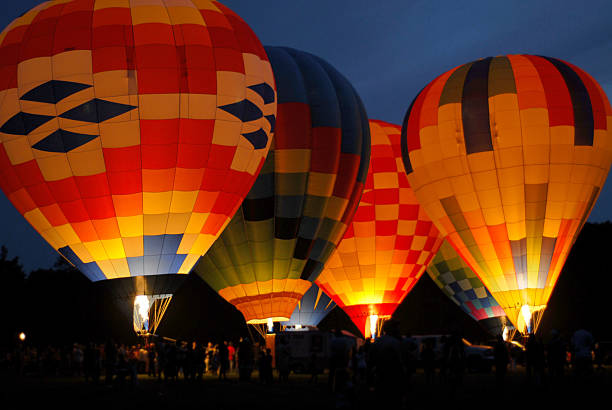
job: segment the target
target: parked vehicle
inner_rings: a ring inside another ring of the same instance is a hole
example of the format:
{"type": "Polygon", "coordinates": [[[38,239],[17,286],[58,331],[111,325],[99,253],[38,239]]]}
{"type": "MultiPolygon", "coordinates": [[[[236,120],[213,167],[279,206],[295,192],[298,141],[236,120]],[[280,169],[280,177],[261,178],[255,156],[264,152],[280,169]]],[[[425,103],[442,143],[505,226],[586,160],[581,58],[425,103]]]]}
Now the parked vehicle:
{"type": "MultiPolygon", "coordinates": [[[[462,339],[465,351],[466,364],[468,371],[475,372],[490,372],[494,363],[494,352],[491,346],[473,344],[466,339],[462,339]]],[[[430,342],[434,351],[436,365],[438,368],[443,357],[444,338],[450,338],[450,335],[417,335],[412,337],[415,341],[417,345],[417,352],[421,352],[425,343],[430,342]]],[[[422,367],[419,353],[419,358],[417,361],[417,367],[422,367]]]]}

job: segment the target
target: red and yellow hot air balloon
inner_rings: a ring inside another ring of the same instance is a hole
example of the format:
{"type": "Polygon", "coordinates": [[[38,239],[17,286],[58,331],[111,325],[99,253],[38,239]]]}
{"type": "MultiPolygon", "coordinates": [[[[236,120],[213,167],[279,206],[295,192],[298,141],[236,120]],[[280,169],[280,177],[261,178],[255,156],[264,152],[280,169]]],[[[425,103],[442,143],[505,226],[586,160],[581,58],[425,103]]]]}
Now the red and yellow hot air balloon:
{"type": "Polygon", "coordinates": [[[268,153],[276,109],[275,84],[268,57],[256,36],[241,18],[217,1],[149,0],[59,0],[45,2],[16,19],[0,35],[0,187],[18,210],[49,244],[93,281],[104,281],[132,303],[135,295],[170,295],[201,255],[205,253],[229,221],[253,183],[268,153]]]}
{"type": "Polygon", "coordinates": [[[362,197],[352,222],[334,254],[330,258],[316,282],[348,315],[366,337],[376,334],[382,319],[390,317],[416,283],[439,248],[443,239],[418,202],[405,174],[402,162],[399,126],[380,121],[370,120],[370,130],[372,143],[370,165],[362,197]]]}
{"type": "Polygon", "coordinates": [[[605,94],[593,78],[576,66],[554,58],[528,55],[508,55],[478,60],[455,68],[435,79],[415,98],[406,115],[402,131],[403,158],[409,180],[419,200],[438,228],[483,282],[521,333],[535,331],[571,247],[594,205],[606,179],[612,159],[612,110],[605,94]]]}

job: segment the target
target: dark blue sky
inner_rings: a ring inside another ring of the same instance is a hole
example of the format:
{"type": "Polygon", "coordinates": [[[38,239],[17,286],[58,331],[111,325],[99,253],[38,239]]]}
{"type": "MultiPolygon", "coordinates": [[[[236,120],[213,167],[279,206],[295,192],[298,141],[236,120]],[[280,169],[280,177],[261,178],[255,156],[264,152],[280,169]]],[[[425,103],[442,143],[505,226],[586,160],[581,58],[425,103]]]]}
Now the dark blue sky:
{"type": "MultiPolygon", "coordinates": [[[[612,0],[590,0],[586,2],[558,0],[527,1],[387,0],[376,2],[361,0],[227,0],[223,2],[249,23],[264,45],[277,45],[293,47],[318,55],[332,64],[350,80],[363,99],[370,117],[400,124],[409,104],[421,88],[438,75],[456,66],[482,57],[518,53],[539,54],[563,59],[577,65],[592,75],[602,86],[608,95],[612,97],[612,0]]],[[[22,218],[2,194],[0,201],[0,244],[6,244],[11,256],[19,255],[26,271],[51,265],[57,254],[22,218]]],[[[0,26],[4,26],[24,11],[41,2],[33,0],[5,0],[0,3],[0,26]]],[[[607,182],[589,220],[594,222],[612,219],[612,186],[607,182]]]]}

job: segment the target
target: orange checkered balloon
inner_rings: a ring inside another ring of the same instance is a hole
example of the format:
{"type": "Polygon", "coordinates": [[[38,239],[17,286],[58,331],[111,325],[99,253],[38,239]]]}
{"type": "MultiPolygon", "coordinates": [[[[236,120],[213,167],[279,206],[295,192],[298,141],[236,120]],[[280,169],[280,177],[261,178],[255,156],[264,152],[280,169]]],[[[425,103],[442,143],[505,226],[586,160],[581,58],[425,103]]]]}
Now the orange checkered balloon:
{"type": "Polygon", "coordinates": [[[0,186],[17,209],[51,246],[93,281],[127,278],[127,292],[168,293],[175,278],[187,273],[223,230],[249,190],[268,153],[276,116],[276,95],[273,75],[266,53],[254,33],[240,17],[214,0],[58,0],[45,2],[13,21],[0,35],[0,186]]]}
{"type": "Polygon", "coordinates": [[[605,94],[595,80],[578,67],[554,58],[529,55],[510,55],[486,58],[462,65],[433,80],[414,100],[406,115],[402,132],[403,159],[409,180],[419,200],[438,228],[497,300],[517,329],[522,332],[535,331],[572,245],[591,211],[606,179],[612,160],[612,109],[605,94]]]}
{"type": "Polygon", "coordinates": [[[441,245],[443,239],[418,202],[405,174],[402,162],[399,126],[370,119],[371,139],[372,143],[370,165],[362,197],[352,222],[334,254],[330,257],[316,283],[342,308],[365,335],[370,333],[369,321],[374,317],[382,318],[391,316],[397,307],[414,286],[441,245]]]}

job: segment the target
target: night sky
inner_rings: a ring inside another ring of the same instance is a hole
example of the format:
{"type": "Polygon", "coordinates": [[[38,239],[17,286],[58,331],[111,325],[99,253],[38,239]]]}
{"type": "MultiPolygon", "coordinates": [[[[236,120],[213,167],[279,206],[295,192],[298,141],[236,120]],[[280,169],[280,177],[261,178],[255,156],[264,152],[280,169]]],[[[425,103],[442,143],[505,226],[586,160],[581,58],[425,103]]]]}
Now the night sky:
{"type": "MultiPolygon", "coordinates": [[[[370,118],[383,120],[400,124],[412,99],[426,84],[440,74],[454,67],[482,57],[520,53],[545,55],[566,60],[585,70],[599,82],[608,95],[612,96],[612,40],[612,2],[608,0],[591,0],[587,2],[560,0],[526,1],[387,0],[380,2],[357,0],[261,0],[227,0],[222,2],[239,14],[253,29],[263,44],[293,47],[316,54],[331,63],[351,81],[363,100],[370,118]]],[[[9,256],[19,256],[26,271],[50,266],[58,255],[28,224],[4,196],[0,194],[0,212],[1,216],[0,243],[9,247],[9,256]]],[[[0,26],[4,27],[12,20],[41,1],[31,0],[5,0],[0,3],[0,26]]],[[[612,219],[612,186],[608,181],[588,221],[598,222],[612,219]]]]}

